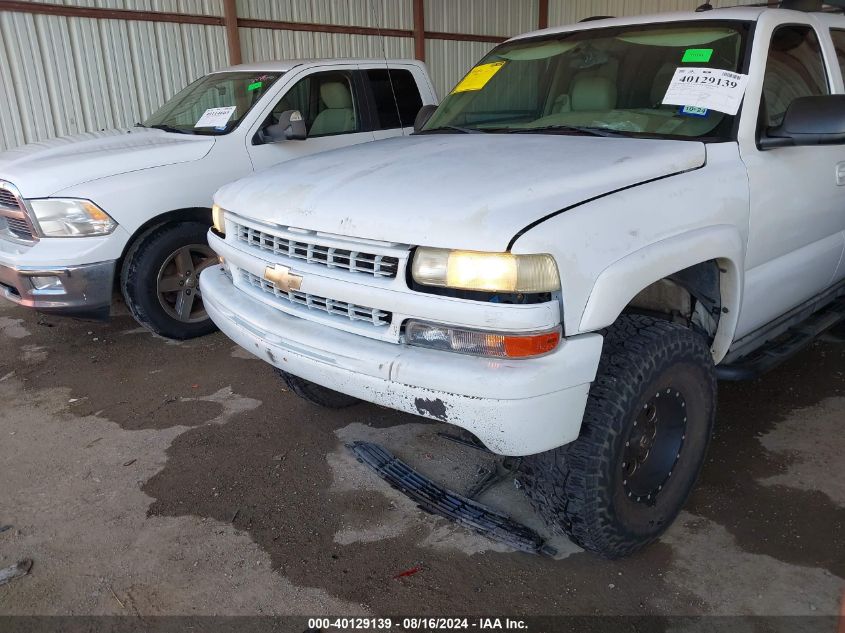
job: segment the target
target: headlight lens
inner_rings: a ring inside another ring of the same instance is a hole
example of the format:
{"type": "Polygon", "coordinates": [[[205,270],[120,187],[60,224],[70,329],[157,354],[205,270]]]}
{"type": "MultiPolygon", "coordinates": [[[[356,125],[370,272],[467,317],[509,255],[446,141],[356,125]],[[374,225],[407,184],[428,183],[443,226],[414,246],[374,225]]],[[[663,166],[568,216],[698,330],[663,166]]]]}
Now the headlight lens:
{"type": "Polygon", "coordinates": [[[212,208],[212,218],[214,230],[221,235],[225,235],[225,210],[215,203],[212,208]]]}
{"type": "Polygon", "coordinates": [[[526,334],[518,334],[481,331],[413,320],[406,323],[405,337],[408,344],[433,349],[494,358],[529,358],[543,355],[554,351],[560,342],[562,330],[560,326],[548,331],[526,334]]]}
{"type": "Polygon", "coordinates": [[[80,237],[111,234],[118,224],[104,211],[91,201],[79,199],[44,198],[27,201],[38,223],[42,234],[46,237],[80,237]]]}
{"type": "Polygon", "coordinates": [[[417,283],[424,285],[468,290],[525,293],[550,292],[560,289],[560,277],[554,260],[549,254],[516,255],[509,253],[497,253],[440,249],[420,247],[416,250],[412,266],[412,276],[417,283]]]}

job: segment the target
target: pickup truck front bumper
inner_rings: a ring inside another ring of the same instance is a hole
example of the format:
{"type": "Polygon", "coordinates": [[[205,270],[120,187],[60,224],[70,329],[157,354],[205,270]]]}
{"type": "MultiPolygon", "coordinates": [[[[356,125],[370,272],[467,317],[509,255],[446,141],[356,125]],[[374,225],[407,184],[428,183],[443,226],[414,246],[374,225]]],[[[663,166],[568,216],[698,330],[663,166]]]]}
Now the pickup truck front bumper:
{"type": "Polygon", "coordinates": [[[0,263],[0,291],[4,297],[13,302],[39,311],[92,318],[107,318],[109,314],[113,288],[116,261],[107,261],[99,263],[51,268],[13,266],[0,263]]]}
{"type": "Polygon", "coordinates": [[[241,346],[280,369],[326,387],[377,404],[459,426],[475,434],[490,450],[503,455],[526,455],[546,451],[575,440],[579,433],[590,384],[595,376],[604,338],[595,333],[566,338],[553,353],[538,358],[515,360],[483,358],[433,350],[375,340],[290,315],[257,300],[235,287],[221,266],[204,270],[200,283],[205,309],[221,330],[241,346]]]}

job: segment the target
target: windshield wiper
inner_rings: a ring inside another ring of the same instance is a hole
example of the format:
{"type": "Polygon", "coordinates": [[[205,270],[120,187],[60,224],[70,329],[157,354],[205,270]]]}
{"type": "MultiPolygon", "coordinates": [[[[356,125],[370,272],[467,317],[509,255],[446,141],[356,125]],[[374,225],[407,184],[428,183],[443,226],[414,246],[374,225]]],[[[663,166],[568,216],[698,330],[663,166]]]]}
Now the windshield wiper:
{"type": "Polygon", "coordinates": [[[560,124],[531,128],[526,128],[508,129],[505,133],[541,133],[557,131],[570,131],[594,136],[605,137],[622,137],[627,136],[620,132],[603,128],[582,126],[564,125],[560,124]]]}
{"type": "Polygon", "coordinates": [[[446,125],[440,127],[423,130],[420,133],[436,132],[445,131],[449,130],[467,134],[478,134],[485,133],[479,129],[469,128],[451,125],[446,125]]]}
{"type": "Polygon", "coordinates": [[[186,130],[168,125],[164,124],[155,124],[157,125],[146,126],[152,129],[158,129],[167,132],[185,134],[194,134],[193,131],[186,130]]]}

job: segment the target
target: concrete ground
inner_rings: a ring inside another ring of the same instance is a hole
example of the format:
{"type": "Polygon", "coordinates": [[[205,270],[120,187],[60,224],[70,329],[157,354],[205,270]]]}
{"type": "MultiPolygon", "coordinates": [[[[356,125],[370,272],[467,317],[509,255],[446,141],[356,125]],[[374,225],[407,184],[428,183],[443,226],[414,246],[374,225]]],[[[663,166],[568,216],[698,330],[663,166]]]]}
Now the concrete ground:
{"type": "MultiPolygon", "coordinates": [[[[823,340],[762,380],[745,384],[722,384],[716,435],[703,476],[685,511],[660,542],[628,560],[606,561],[584,552],[558,536],[556,560],[514,552],[442,519],[425,514],[351,458],[342,444],[353,439],[375,439],[423,472],[462,492],[491,458],[438,437],[445,426],[367,404],[337,412],[313,408],[284,390],[269,366],[245,353],[220,334],[180,344],[153,337],[124,314],[105,325],[41,317],[2,301],[0,311],[0,524],[13,526],[0,534],[0,568],[31,557],[32,573],[0,588],[0,614],[510,614],[836,614],[845,579],[845,342],[823,340]],[[396,578],[403,571],[417,567],[419,572],[396,578]]],[[[518,490],[506,481],[481,497],[545,533],[518,490]]]]}

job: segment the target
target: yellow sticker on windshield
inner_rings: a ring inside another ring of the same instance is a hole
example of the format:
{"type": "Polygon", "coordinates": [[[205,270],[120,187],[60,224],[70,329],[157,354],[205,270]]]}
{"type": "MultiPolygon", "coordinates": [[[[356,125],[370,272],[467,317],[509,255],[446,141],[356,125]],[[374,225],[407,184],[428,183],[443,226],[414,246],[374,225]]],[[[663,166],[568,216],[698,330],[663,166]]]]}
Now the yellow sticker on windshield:
{"type": "Polygon", "coordinates": [[[481,90],[500,69],[505,65],[506,61],[498,61],[479,65],[473,68],[458,84],[452,91],[452,94],[461,92],[481,90]]]}

